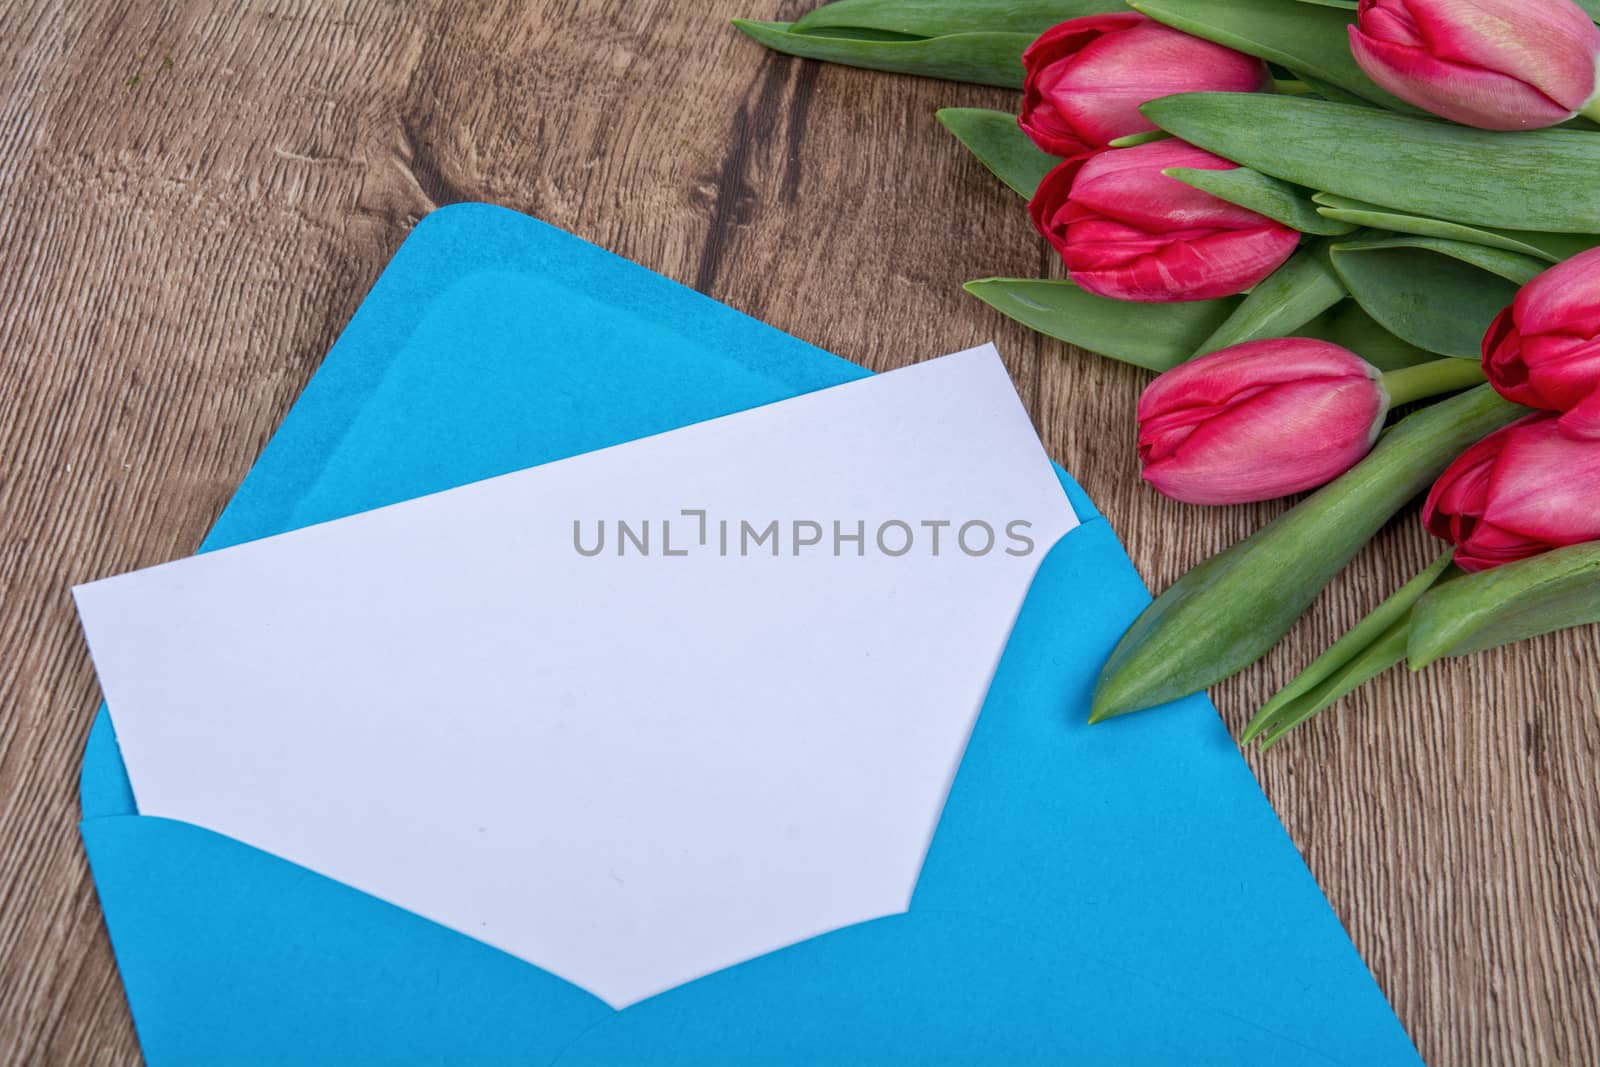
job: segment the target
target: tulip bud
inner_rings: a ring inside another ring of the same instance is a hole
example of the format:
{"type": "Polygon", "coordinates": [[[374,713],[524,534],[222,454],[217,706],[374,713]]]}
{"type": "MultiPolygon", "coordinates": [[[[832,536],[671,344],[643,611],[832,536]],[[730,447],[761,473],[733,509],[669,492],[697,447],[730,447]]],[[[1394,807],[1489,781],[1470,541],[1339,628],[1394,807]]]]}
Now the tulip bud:
{"type": "Polygon", "coordinates": [[[1346,349],[1326,341],[1298,338],[1250,341],[1194,359],[1160,375],[1146,389],[1138,404],[1139,448],[1145,480],[1167,496],[1193,504],[1233,504],[1270,499],[1316,487],[1345,472],[1369,452],[1381,429],[1390,404],[1377,369],[1346,349]]]}
{"type": "Polygon", "coordinates": [[[1600,28],[1571,0],[1359,0],[1358,23],[1348,30],[1354,59],[1375,83],[1404,100],[1453,121],[1489,130],[1531,129],[1559,124],[1596,105],[1600,28]]]}
{"type": "Polygon", "coordinates": [[[1181,141],[1168,139],[1064,161],[1045,176],[1028,207],[1034,224],[1061,255],[1074,282],[1089,293],[1117,299],[1150,302],[1190,301],[1234,295],[1262,281],[1293,253],[1301,236],[1296,230],[1164,175],[1168,168],[1233,169],[1234,164],[1181,141]]]}
{"type": "Polygon", "coordinates": [[[1443,472],[1429,493],[1422,513],[1429,532],[1456,545],[1455,562],[1465,571],[1479,571],[1536,555],[1555,548],[1600,539],[1600,441],[1570,438],[1559,431],[1555,414],[1537,413],[1498,430],[1468,449],[1443,472]]]}
{"type": "Polygon", "coordinates": [[[1192,91],[1255,91],[1268,83],[1267,67],[1260,60],[1171,28],[1132,11],[1075,18],[1046,31],[1023,54],[1025,98],[1019,124],[1042,151],[1067,158],[1105,147],[1111,140],[1157,128],[1138,112],[1141,105],[1158,97],[1192,91]]]}
{"type": "Polygon", "coordinates": [[[1517,404],[1565,413],[1558,422],[1563,434],[1600,438],[1600,250],[1589,250],[1544,271],[1521,289],[1512,304],[1494,320],[1483,340],[1483,369],[1498,393],[1517,404]]]}

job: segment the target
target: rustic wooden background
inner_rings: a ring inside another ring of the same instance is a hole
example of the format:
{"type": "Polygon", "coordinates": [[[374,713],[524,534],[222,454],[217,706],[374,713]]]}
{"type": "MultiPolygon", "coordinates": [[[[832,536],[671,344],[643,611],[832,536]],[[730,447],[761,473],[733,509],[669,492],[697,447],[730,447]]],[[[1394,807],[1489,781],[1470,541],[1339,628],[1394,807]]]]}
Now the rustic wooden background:
{"type": "MultiPolygon", "coordinates": [[[[879,369],[995,338],[1050,449],[1097,499],[1154,585],[1257,527],[1276,509],[1193,510],[1161,499],[1137,481],[1131,412],[1142,374],[1029,334],[961,294],[961,280],[992,274],[1036,275],[1053,267],[1015,200],[934,123],[938,105],[1015,107],[1009,92],[861,72],[769,55],[728,28],[729,16],[794,17],[810,0],[570,0],[518,3],[297,0],[10,0],[0,12],[0,928],[0,1063],[137,1063],[138,1050],[76,831],[76,768],[99,696],[67,596],[70,584],[189,554],[408,229],[435,206],[466,199],[493,201],[546,219],[820,345],[879,369]]],[[[1374,685],[1251,766],[1423,1053],[1433,1064],[1600,1063],[1600,656],[1590,629],[1374,685]]],[[[1410,514],[1369,550],[1273,657],[1214,694],[1235,734],[1264,697],[1431,554],[1410,514]]]]}

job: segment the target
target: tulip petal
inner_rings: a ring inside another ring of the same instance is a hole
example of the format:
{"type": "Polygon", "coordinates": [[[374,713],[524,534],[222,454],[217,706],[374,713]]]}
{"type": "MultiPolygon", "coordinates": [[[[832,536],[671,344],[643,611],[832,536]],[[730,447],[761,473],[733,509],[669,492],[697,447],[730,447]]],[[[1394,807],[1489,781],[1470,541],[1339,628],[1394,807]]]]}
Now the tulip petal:
{"type": "Polygon", "coordinates": [[[1514,402],[1534,407],[1535,394],[1529,383],[1529,372],[1523,357],[1523,340],[1517,328],[1513,306],[1509,306],[1496,317],[1485,334],[1482,346],[1482,364],[1486,376],[1499,394],[1514,402]]]}
{"type": "Polygon", "coordinates": [[[1555,417],[1541,416],[1513,427],[1517,432],[1505,433],[1491,479],[1484,517],[1497,527],[1548,544],[1566,544],[1600,538],[1600,442],[1562,435],[1555,417]]]}
{"type": "Polygon", "coordinates": [[[1154,251],[1125,256],[1107,255],[1098,250],[1082,251],[1075,228],[1069,231],[1065,257],[1071,279],[1087,291],[1128,301],[1159,302],[1214,299],[1239,293],[1264,280],[1296,250],[1299,234],[1284,227],[1266,226],[1253,230],[1226,230],[1188,238],[1169,239],[1154,251]]]}
{"type": "MultiPolygon", "coordinates": [[[[1600,442],[1600,390],[1591,393],[1582,401],[1565,412],[1558,420],[1558,427],[1564,436],[1600,442]]],[[[1594,506],[1600,507],[1600,502],[1595,502],[1594,506]]]]}
{"type": "Polygon", "coordinates": [[[1548,550],[1551,546],[1508,535],[1484,524],[1475,536],[1456,550],[1454,561],[1463,571],[1474,573],[1522,560],[1548,550]]]}
{"type": "Polygon", "coordinates": [[[1052,105],[1056,113],[1087,144],[1100,148],[1116,138],[1157,128],[1139,112],[1139,107],[1155,95],[1141,78],[1135,51],[1144,26],[1136,26],[1114,35],[1102,35],[1084,45],[1070,60],[1063,61],[1040,76],[1039,91],[1052,105]]]}
{"type": "Polygon", "coordinates": [[[1387,399],[1375,380],[1379,373],[1354,354],[1327,342],[1296,337],[1245,343],[1198,358],[1160,375],[1145,391],[1138,408],[1140,450],[1146,480],[1167,495],[1192,503],[1219,504],[1269,499],[1323,484],[1355,463],[1371,447],[1386,412],[1387,399]]]}
{"type": "Polygon", "coordinates": [[[1040,148],[1064,157],[1103,147],[1117,138],[1154,130],[1156,126],[1140,113],[1140,106],[1156,97],[1189,91],[1253,91],[1264,87],[1269,77],[1263,62],[1209,41],[1181,33],[1133,11],[1071,19],[1047,31],[1024,52],[1024,101],[1019,124],[1040,148]]]}
{"type": "Polygon", "coordinates": [[[1513,76],[1435,56],[1423,49],[1375,39],[1352,27],[1350,34],[1351,51],[1373,82],[1401,99],[1459,123],[1491,130],[1522,130],[1554,125],[1571,118],[1578,109],[1559,103],[1534,86],[1513,76]]]}
{"type": "Polygon", "coordinates": [[[1408,8],[1403,4],[1387,4],[1380,2],[1369,4],[1360,14],[1360,30],[1379,40],[1420,48],[1425,42],[1420,29],[1408,8]]]}
{"type": "Polygon", "coordinates": [[[1424,508],[1424,519],[1429,531],[1458,545],[1457,563],[1468,571],[1480,570],[1532,556],[1556,547],[1600,539],[1600,441],[1563,435],[1554,414],[1540,413],[1526,417],[1480,441],[1458,458],[1434,484],[1424,508]]]}
{"type": "Polygon", "coordinates": [[[1600,249],[1590,249],[1544,271],[1521,289],[1510,308],[1497,319],[1484,338],[1484,369],[1498,391],[1516,403],[1568,413],[1562,424],[1568,436],[1591,436],[1599,429],[1588,407],[1600,390],[1600,249]]]}
{"type": "Polygon", "coordinates": [[[1095,146],[1086,142],[1054,109],[1047,105],[1041,105],[1024,112],[1018,120],[1018,126],[1040,150],[1058,157],[1067,158],[1093,150],[1095,146]]]}
{"type": "Polygon", "coordinates": [[[1268,79],[1264,63],[1232,49],[1181,32],[1149,20],[1114,37],[1104,37],[1083,50],[1058,83],[1059,87],[1075,93],[1139,92],[1140,102],[1176,92],[1205,90],[1247,92],[1261,89],[1268,79]]]}
{"type": "Polygon", "coordinates": [[[1331,342],[1305,338],[1274,338],[1243,343],[1199,357],[1160,375],[1146,387],[1138,403],[1137,416],[1141,424],[1163,413],[1190,407],[1221,405],[1236,399],[1242,391],[1315,378],[1323,379],[1346,378],[1354,380],[1375,379],[1379,373],[1357,355],[1331,342]]]}
{"type": "Polygon", "coordinates": [[[1043,33],[1021,54],[1024,70],[1033,73],[1072,55],[1093,39],[1103,34],[1124,30],[1149,20],[1138,12],[1126,11],[1084,16],[1059,23],[1043,33]]]}
{"type": "Polygon", "coordinates": [[[1175,168],[1226,170],[1236,166],[1223,158],[1173,139],[1101,153],[1086,162],[1071,193],[1080,212],[1102,215],[1157,232],[1195,224],[1213,228],[1250,228],[1262,225],[1265,217],[1160,173],[1175,168]]]}
{"type": "Polygon", "coordinates": [[[1350,468],[1370,450],[1384,407],[1380,394],[1368,379],[1336,381],[1310,379],[1265,390],[1205,421],[1193,431],[1170,458],[1145,468],[1144,478],[1166,495],[1195,504],[1230,504],[1272,499],[1322,485],[1350,468]]]}
{"type": "Polygon", "coordinates": [[[1516,324],[1523,333],[1563,332],[1593,337],[1600,334],[1600,247],[1584,251],[1544,271],[1519,292],[1515,305],[1516,324]]]}
{"type": "Polygon", "coordinates": [[[1070,205],[1070,195],[1078,172],[1087,160],[1087,155],[1065,159],[1045,175],[1029,201],[1028,209],[1030,218],[1038,232],[1047,239],[1060,255],[1066,255],[1066,223],[1057,219],[1070,205]]]}
{"type": "Polygon", "coordinates": [[[1196,408],[1155,417],[1140,423],[1138,450],[1141,462],[1147,466],[1167,459],[1174,455],[1184,442],[1204,420],[1214,414],[1214,410],[1196,408]]]}
{"type": "Polygon", "coordinates": [[[1255,91],[1267,80],[1264,65],[1235,51],[1146,20],[1117,33],[1103,35],[1084,45],[1070,61],[1061,63],[1048,82],[1041,78],[1041,92],[1053,101],[1056,109],[1086,142],[1103,145],[1116,138],[1157,128],[1138,111],[1143,104],[1157,97],[1190,91],[1255,91]]]}
{"type": "MultiPolygon", "coordinates": [[[[1041,149],[1064,158],[1101,148],[1105,142],[1081,130],[1073,118],[1074,111],[1069,92],[1058,94],[1055,88],[1075,55],[1104,36],[1116,34],[1148,20],[1132,11],[1082,17],[1066,21],[1045,32],[1023,52],[1024,82],[1024,102],[1018,124],[1041,149]]],[[[1139,122],[1148,122],[1136,113],[1139,122]]],[[[1154,128],[1146,124],[1139,130],[1154,128]]]]}
{"type": "Polygon", "coordinates": [[[1061,254],[1072,280],[1085,291],[1109,298],[1148,302],[1204,300],[1239,293],[1264,279],[1295,251],[1299,232],[1163,174],[1171,165],[1225,170],[1231,163],[1180,142],[1160,141],[1098,153],[1084,160],[1070,161],[1046,177],[1030,205],[1030,216],[1061,254]]]}
{"type": "Polygon", "coordinates": [[[1464,516],[1475,522],[1485,507],[1494,460],[1498,452],[1497,435],[1491,434],[1462,452],[1433,484],[1425,501],[1422,516],[1426,528],[1436,536],[1459,544],[1465,540],[1468,531],[1462,529],[1460,520],[1464,516]]]}
{"type": "Polygon", "coordinates": [[[1527,399],[1509,398],[1529,406],[1568,412],[1600,389],[1600,338],[1583,338],[1557,334],[1547,334],[1524,338],[1521,360],[1527,375],[1527,385],[1522,391],[1527,399]]]}
{"type": "Polygon", "coordinates": [[[1454,63],[1494,71],[1534,87],[1559,107],[1571,112],[1580,109],[1595,91],[1595,57],[1600,54],[1600,29],[1570,0],[1404,0],[1424,47],[1433,55],[1454,63]]]}

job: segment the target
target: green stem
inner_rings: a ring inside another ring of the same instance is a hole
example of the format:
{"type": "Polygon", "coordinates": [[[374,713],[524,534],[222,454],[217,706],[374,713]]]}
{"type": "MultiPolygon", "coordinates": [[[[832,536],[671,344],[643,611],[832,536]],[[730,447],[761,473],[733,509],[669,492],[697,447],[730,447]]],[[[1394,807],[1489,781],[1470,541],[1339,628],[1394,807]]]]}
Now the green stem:
{"type": "Polygon", "coordinates": [[[1391,407],[1397,407],[1441,394],[1455,392],[1481,383],[1486,379],[1481,365],[1475,360],[1451,357],[1383,373],[1379,381],[1390,398],[1391,407]]]}
{"type": "Polygon", "coordinates": [[[1600,123],[1600,92],[1598,92],[1577,113],[1597,123],[1600,123]]]}

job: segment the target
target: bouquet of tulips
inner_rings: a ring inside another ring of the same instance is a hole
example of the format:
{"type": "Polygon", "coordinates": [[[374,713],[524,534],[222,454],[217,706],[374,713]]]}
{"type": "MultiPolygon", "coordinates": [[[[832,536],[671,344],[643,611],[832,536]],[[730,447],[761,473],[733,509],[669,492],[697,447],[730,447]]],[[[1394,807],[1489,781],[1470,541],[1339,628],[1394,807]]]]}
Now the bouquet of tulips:
{"type": "Polygon", "coordinates": [[[938,119],[1027,203],[1032,223],[1061,256],[1068,280],[987,278],[966,285],[971,294],[1037,331],[1158,372],[1138,402],[1143,477],[1161,493],[1200,506],[1258,501],[1318,489],[1256,534],[1199,565],[1157,597],[1116,646],[1097,683],[1091,722],[1161,704],[1223,680],[1263,656],[1382,525],[1426,489],[1423,522],[1444,543],[1440,555],[1263,707],[1243,737],[1270,743],[1378,673],[1408,659],[1411,667],[1600,619],[1600,130],[1598,0],[923,0],[837,0],[792,23],[737,23],[750,36],[778,51],[878,69],[1021,88],[1020,113],[946,108],[938,119]]]}

